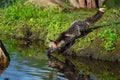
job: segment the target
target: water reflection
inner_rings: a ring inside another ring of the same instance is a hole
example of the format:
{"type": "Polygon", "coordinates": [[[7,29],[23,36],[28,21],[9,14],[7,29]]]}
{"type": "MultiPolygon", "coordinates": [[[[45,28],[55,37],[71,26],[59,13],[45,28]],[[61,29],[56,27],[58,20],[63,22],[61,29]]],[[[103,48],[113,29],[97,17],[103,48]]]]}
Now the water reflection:
{"type": "Polygon", "coordinates": [[[48,56],[50,63],[49,62],[50,67],[54,68],[58,70],[60,70],[58,71],[64,74],[64,76],[63,75],[59,75],[59,78],[63,77],[67,78],[69,80],[96,80],[96,78],[92,79],[90,76],[90,75],[83,74],[82,71],[77,70],[74,65],[69,59],[68,57],[65,57],[65,61],[63,62],[59,60],[55,57],[49,54],[48,55],[48,56]]]}
{"type": "Polygon", "coordinates": [[[9,61],[7,62],[0,62],[0,76],[8,66],[9,65],[9,61]]]}
{"type": "Polygon", "coordinates": [[[92,59],[81,57],[76,58],[72,56],[61,56],[65,58],[61,60],[60,57],[59,58],[57,54],[57,58],[55,54],[50,55],[50,53],[48,56],[50,63],[49,62],[50,67],[54,68],[52,69],[57,69],[57,71],[59,74],[59,72],[63,74],[62,76],[58,74],[58,76],[60,77],[57,77],[61,80],[62,80],[61,77],[67,78],[67,80],[100,80],[98,79],[103,80],[115,80],[120,79],[120,64],[118,63],[107,62],[94,60],[92,59]]]}
{"type": "MultiPolygon", "coordinates": [[[[3,40],[3,41],[5,44],[5,46],[8,51],[9,53],[10,51],[10,57],[11,59],[10,64],[6,70],[5,68],[5,71],[1,74],[0,79],[1,80],[5,80],[3,79],[8,80],[47,80],[49,76],[50,72],[51,69],[48,66],[48,61],[46,56],[45,58],[44,50],[42,46],[43,45],[39,43],[40,45],[40,46],[35,44],[34,46],[34,44],[27,46],[28,45],[23,45],[21,41],[15,42],[17,41],[11,40],[3,40]],[[41,46],[42,48],[39,47],[41,46]]],[[[0,64],[0,66],[2,65],[3,67],[3,64],[0,64]]]]}
{"type": "Polygon", "coordinates": [[[118,63],[107,62],[95,60],[87,58],[82,57],[78,57],[73,54],[72,56],[70,55],[52,54],[47,57],[44,49],[42,44],[40,43],[38,43],[39,45],[34,44],[27,47],[28,46],[21,45],[22,43],[18,41],[18,42],[11,40],[6,40],[4,41],[5,47],[10,54],[10,63],[9,67],[7,64],[0,64],[0,65],[4,65],[6,66],[2,66],[1,77],[0,75],[0,80],[38,80],[86,80],[115,80],[120,79],[120,64],[118,63]],[[51,63],[48,63],[48,59],[49,57],[49,62],[51,63]],[[49,64],[50,66],[50,67],[48,66],[49,64]],[[5,67],[4,69],[2,68],[5,67]],[[3,71],[5,72],[2,72],[3,71]]]}
{"type": "MultiPolygon", "coordinates": [[[[0,63],[0,75],[3,73],[8,66],[9,64],[9,60],[8,62],[4,62],[0,63]]],[[[9,80],[9,78],[5,77],[4,80],[9,80]]]]}

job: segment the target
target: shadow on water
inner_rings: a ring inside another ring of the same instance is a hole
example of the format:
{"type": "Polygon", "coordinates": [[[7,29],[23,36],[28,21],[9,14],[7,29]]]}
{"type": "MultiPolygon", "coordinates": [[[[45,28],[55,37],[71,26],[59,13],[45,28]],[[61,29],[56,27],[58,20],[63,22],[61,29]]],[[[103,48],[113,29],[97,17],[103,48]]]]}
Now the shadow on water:
{"type": "MultiPolygon", "coordinates": [[[[59,54],[55,55],[57,54],[55,54],[50,55],[49,53],[48,57],[50,62],[49,63],[50,67],[53,67],[51,68],[56,69],[55,71],[58,76],[58,80],[62,80],[61,77],[67,78],[64,80],[116,80],[120,79],[120,64],[109,62],[100,61],[87,58],[83,57],[77,57],[73,55],[72,56],[68,56],[68,55],[60,57],[62,56],[59,54]],[[64,75],[61,75],[57,74],[57,71],[59,74],[59,72],[63,74],[64,75]]],[[[55,77],[51,77],[51,79],[49,80],[54,80],[53,78],[55,77]]],[[[53,75],[51,76],[54,76],[55,74],[53,75]]]]}

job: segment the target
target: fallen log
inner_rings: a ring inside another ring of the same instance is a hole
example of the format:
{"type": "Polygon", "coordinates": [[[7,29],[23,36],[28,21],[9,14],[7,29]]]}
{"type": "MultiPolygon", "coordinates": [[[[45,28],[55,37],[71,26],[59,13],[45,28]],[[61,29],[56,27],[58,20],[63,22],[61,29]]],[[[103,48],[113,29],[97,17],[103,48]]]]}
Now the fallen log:
{"type": "Polygon", "coordinates": [[[3,44],[1,40],[0,41],[0,63],[3,62],[7,61],[5,60],[10,61],[9,53],[8,53],[3,44]]]}
{"type": "Polygon", "coordinates": [[[9,55],[4,46],[1,40],[0,41],[0,74],[2,74],[2,72],[6,69],[4,68],[8,67],[10,60],[10,59],[9,55]]]}

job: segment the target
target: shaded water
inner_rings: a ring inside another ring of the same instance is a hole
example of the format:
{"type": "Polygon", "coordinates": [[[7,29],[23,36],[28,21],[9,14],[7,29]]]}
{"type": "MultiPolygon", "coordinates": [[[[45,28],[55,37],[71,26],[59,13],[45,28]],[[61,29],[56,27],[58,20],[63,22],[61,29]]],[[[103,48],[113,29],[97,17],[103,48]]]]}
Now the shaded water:
{"type": "MultiPolygon", "coordinates": [[[[118,63],[105,62],[101,61],[93,60],[85,58],[80,58],[68,56],[61,56],[63,57],[63,61],[55,57],[50,55],[47,58],[47,54],[45,53],[45,49],[41,43],[38,43],[41,45],[31,45],[28,47],[26,47],[20,44],[22,42],[16,42],[13,40],[3,40],[3,42],[7,50],[10,54],[10,58],[11,58],[10,64],[3,72],[0,77],[0,80],[86,80],[84,79],[93,80],[115,80],[120,79],[120,64],[118,63]]],[[[1,63],[0,65],[2,65],[1,63]]]]}

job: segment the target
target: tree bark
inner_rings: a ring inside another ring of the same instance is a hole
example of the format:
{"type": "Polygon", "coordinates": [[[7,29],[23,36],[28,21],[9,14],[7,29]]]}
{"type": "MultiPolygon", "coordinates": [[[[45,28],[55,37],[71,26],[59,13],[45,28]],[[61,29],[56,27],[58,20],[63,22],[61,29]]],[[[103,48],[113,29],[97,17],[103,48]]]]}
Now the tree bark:
{"type": "Polygon", "coordinates": [[[103,3],[104,5],[105,0],[98,0],[98,6],[99,8],[102,7],[103,3]]]}
{"type": "Polygon", "coordinates": [[[98,7],[97,6],[95,0],[87,0],[87,8],[90,9],[98,7]]]}
{"type": "Polygon", "coordinates": [[[98,8],[102,7],[105,1],[106,0],[69,0],[69,1],[73,6],[74,7],[79,9],[80,8],[86,8],[90,9],[94,8],[98,8]]]}
{"type": "Polygon", "coordinates": [[[69,0],[70,3],[76,8],[80,8],[80,6],[77,0],[69,0]]]}
{"type": "Polygon", "coordinates": [[[82,8],[86,8],[86,5],[85,0],[78,0],[79,4],[79,7],[82,8]]]}
{"type": "Polygon", "coordinates": [[[65,3],[64,0],[29,0],[24,4],[31,3],[41,7],[48,7],[52,6],[50,7],[55,6],[66,8],[71,9],[78,8],[76,9],[82,8],[86,8],[90,9],[99,7],[103,7],[102,6],[105,1],[106,0],[67,0],[71,3],[72,7],[65,3]]]}

